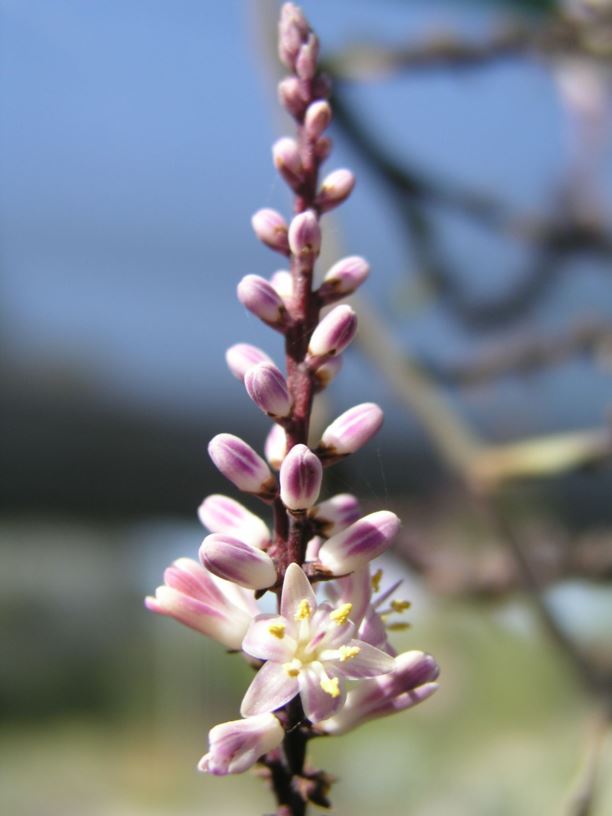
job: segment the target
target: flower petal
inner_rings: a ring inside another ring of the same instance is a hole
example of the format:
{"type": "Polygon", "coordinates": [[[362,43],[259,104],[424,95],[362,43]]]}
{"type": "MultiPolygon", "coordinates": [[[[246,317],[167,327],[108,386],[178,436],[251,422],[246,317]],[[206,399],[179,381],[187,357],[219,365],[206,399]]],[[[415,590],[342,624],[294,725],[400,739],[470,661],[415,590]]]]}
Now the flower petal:
{"type": "Polygon", "coordinates": [[[308,604],[312,612],[316,609],[317,603],[315,594],[309,581],[301,567],[295,563],[291,563],[287,568],[284,579],[281,600],[281,614],[290,621],[293,621],[300,605],[304,599],[308,604]]]}
{"type": "Polygon", "coordinates": [[[227,610],[212,606],[167,586],[159,586],[154,597],[145,598],[145,605],[151,611],[171,617],[188,626],[218,641],[230,649],[239,649],[244,635],[248,628],[250,621],[249,615],[234,607],[234,614],[228,615],[227,610]]]}
{"type": "Polygon", "coordinates": [[[278,709],[295,697],[299,690],[297,677],[289,676],[280,663],[269,661],[263,665],[248,688],[241,705],[240,714],[245,717],[271,712],[278,709]]]}
{"type": "Polygon", "coordinates": [[[333,616],[336,611],[326,603],[318,608],[312,620],[310,640],[306,647],[306,652],[311,653],[315,650],[334,650],[350,641],[355,633],[355,628],[352,622],[347,619],[334,620],[333,616]]]}
{"type": "Polygon", "coordinates": [[[346,698],[346,691],[343,678],[338,676],[334,670],[330,671],[328,666],[324,668],[321,663],[317,662],[311,664],[299,674],[300,695],[305,715],[311,722],[316,722],[329,717],[341,709],[346,698]]]}
{"type": "Polygon", "coordinates": [[[296,630],[295,624],[278,615],[266,614],[259,616],[252,621],[242,643],[242,649],[253,657],[282,663],[290,661],[294,657],[297,646],[295,638],[296,630]]]}
{"type": "Polygon", "coordinates": [[[371,581],[369,564],[352,573],[327,584],[326,589],[335,604],[350,602],[352,606],[350,618],[358,627],[367,611],[371,596],[371,581]]]}
{"type": "Polygon", "coordinates": [[[358,652],[343,661],[341,657],[339,662],[334,662],[335,669],[345,676],[353,679],[368,678],[386,674],[395,669],[395,662],[393,657],[371,645],[359,640],[352,640],[348,645],[349,649],[358,648],[358,652]]]}
{"type": "Polygon", "coordinates": [[[359,639],[379,648],[385,648],[387,641],[387,632],[383,620],[373,607],[369,606],[359,628],[358,633],[359,639]]]}

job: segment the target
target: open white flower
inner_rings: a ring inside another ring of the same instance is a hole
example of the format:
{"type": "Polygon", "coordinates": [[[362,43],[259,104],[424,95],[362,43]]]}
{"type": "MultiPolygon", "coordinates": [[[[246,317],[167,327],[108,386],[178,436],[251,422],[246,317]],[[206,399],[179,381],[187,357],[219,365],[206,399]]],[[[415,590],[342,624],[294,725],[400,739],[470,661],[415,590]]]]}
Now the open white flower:
{"type": "Polygon", "coordinates": [[[259,671],[246,693],[241,708],[241,714],[246,717],[277,710],[299,694],[306,717],[314,722],[330,717],[343,706],[346,694],[344,678],[369,678],[384,674],[394,669],[394,661],[388,654],[362,641],[352,638],[356,628],[349,618],[353,606],[348,602],[335,608],[326,602],[318,606],[315,594],[303,570],[296,564],[291,564],[286,571],[282,593],[280,615],[259,615],[252,622],[242,644],[243,650],[254,657],[267,661],[259,671]]]}

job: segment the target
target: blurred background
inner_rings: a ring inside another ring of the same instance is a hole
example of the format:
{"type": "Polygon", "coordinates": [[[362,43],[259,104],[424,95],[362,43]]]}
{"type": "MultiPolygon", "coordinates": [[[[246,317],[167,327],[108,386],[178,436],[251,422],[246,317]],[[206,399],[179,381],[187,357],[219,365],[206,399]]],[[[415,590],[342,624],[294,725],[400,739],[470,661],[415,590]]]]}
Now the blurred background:
{"type": "MultiPolygon", "coordinates": [[[[320,425],[356,402],[376,400],[385,408],[385,428],[372,444],[334,472],[331,490],[351,490],[371,509],[394,508],[405,524],[387,570],[405,575],[413,628],[397,637],[398,648],[431,650],[442,666],[442,689],[423,708],[314,747],[314,762],[341,778],[332,795],[337,813],[435,816],[602,815],[612,812],[612,753],[607,735],[612,692],[612,482],[609,410],[612,399],[612,4],[604,1],[305,0],[302,5],[322,41],[322,56],[336,84],[331,167],[351,166],[359,183],[348,205],[325,220],[323,269],[343,254],[363,254],[373,271],[356,306],[362,315],[360,339],[317,411],[320,425]]],[[[193,632],[144,612],[142,599],[160,583],[164,567],[177,556],[195,557],[203,534],[194,513],[207,492],[232,492],[205,455],[207,441],[218,431],[237,433],[260,447],[268,425],[224,366],[224,350],[237,341],[256,343],[280,360],[280,341],[236,302],[235,286],[245,273],[269,276],[280,264],[251,234],[250,215],[264,205],[288,212],[290,199],[272,167],[270,145],[289,130],[275,99],[276,1],[0,0],[0,351],[2,434],[0,613],[4,643],[0,672],[0,804],[3,813],[30,816],[185,816],[219,811],[244,816],[273,809],[263,785],[249,775],[221,781],[194,771],[212,724],[235,717],[250,671],[193,632]]]]}

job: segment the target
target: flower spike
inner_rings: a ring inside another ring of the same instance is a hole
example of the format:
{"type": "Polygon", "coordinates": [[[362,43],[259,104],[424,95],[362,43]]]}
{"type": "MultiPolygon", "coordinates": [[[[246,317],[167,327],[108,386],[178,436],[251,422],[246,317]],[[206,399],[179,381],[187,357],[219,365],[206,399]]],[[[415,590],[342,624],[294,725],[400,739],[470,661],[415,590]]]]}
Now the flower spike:
{"type": "Polygon", "coordinates": [[[321,217],[348,199],[356,183],[352,170],[341,168],[322,176],[322,166],[334,147],[327,132],[333,117],[330,79],[319,71],[319,41],[300,7],[289,1],[282,5],[278,30],[278,53],[289,74],[278,82],[278,100],[293,120],[296,132],[279,138],[272,147],[273,164],[292,194],[291,217],[266,207],[252,215],[252,228],[260,242],[286,258],[285,269],[244,276],[237,285],[238,302],[283,337],[285,366],[277,366],[264,350],[246,342],[234,343],[225,354],[230,373],[242,382],[249,397],[273,423],[264,443],[265,459],[239,436],[219,432],[207,446],[214,465],[237,489],[261,499],[270,518],[261,519],[232,497],[214,494],[204,500],[197,513],[208,532],[199,549],[200,562],[182,557],[164,572],[164,583],[145,602],[150,611],[169,616],[239,653],[257,671],[242,698],[240,719],[218,724],[209,730],[209,749],[197,766],[202,772],[219,776],[241,773],[259,763],[284,814],[304,814],[307,803],[329,807],[330,776],[307,765],[305,746],[316,736],[342,734],[369,720],[409,708],[435,692],[438,669],[434,659],[419,650],[398,655],[388,637],[395,629],[409,625],[396,618],[410,606],[408,600],[393,597],[400,581],[381,589],[381,571],[370,573],[370,562],[389,548],[401,525],[396,514],[383,510],[362,516],[357,498],[345,492],[319,501],[324,468],[356,452],[378,431],[384,418],[380,407],[367,401],[345,411],[326,427],[314,449],[313,399],[341,370],[342,356],[357,332],[357,313],[341,299],[353,294],[369,276],[369,264],[356,254],[336,260],[315,289],[322,246],[321,217]]]}

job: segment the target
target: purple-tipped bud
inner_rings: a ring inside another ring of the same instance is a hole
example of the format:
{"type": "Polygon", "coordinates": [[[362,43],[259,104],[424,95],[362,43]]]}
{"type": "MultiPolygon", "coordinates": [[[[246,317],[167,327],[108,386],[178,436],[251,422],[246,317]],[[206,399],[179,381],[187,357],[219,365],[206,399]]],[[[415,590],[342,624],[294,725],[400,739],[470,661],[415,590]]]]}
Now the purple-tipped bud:
{"type": "Polygon", "coordinates": [[[327,537],[334,535],[352,524],[359,519],[361,511],[357,498],[350,494],[339,494],[313,507],[309,512],[309,516],[318,530],[327,537]]]}
{"type": "Polygon", "coordinates": [[[321,232],[319,223],[316,214],[311,210],[308,210],[295,216],[292,220],[289,229],[288,236],[289,246],[292,254],[298,257],[309,256],[318,256],[320,250],[321,240],[321,232]]]}
{"type": "Polygon", "coordinates": [[[316,143],[314,148],[316,157],[318,158],[320,163],[324,162],[327,159],[331,152],[333,143],[330,137],[325,136],[318,139],[316,143]]]}
{"type": "Polygon", "coordinates": [[[252,619],[258,612],[252,593],[217,578],[192,559],[182,558],[176,561],[164,573],[164,584],[156,589],[155,595],[145,598],[145,605],[150,611],[172,617],[184,624],[211,637],[231,649],[239,649],[252,619]]]}
{"type": "Polygon", "coordinates": [[[364,282],[368,275],[370,268],[368,262],[360,256],[350,256],[340,260],[331,267],[325,276],[319,291],[320,298],[325,302],[351,294],[364,282]]]}
{"type": "Polygon", "coordinates": [[[332,117],[332,109],[328,102],[324,100],[317,100],[309,105],[306,111],[304,121],[304,125],[307,136],[313,141],[319,139],[330,124],[332,117]]]}
{"type": "Polygon", "coordinates": [[[328,539],[323,545],[319,553],[319,559],[324,566],[336,575],[342,575],[359,569],[385,551],[391,544],[400,527],[400,520],[395,514],[389,511],[377,511],[362,518],[344,530],[328,539]]]}
{"type": "Polygon", "coordinates": [[[326,733],[337,735],[342,734],[372,719],[390,715],[410,708],[431,696],[439,686],[434,682],[439,673],[439,668],[433,657],[420,651],[411,651],[395,656],[395,667],[392,671],[378,677],[361,681],[348,695],[345,704],[338,713],[321,724],[326,733]]]}
{"type": "Polygon", "coordinates": [[[293,190],[298,189],[303,180],[303,167],[297,142],[293,139],[289,137],[284,137],[275,142],[272,149],[274,164],[284,179],[293,190]]]}
{"type": "Polygon", "coordinates": [[[286,305],[292,298],[293,294],[293,283],[291,273],[286,270],[279,270],[270,277],[270,283],[286,305]]]}
{"type": "Polygon", "coordinates": [[[320,490],[322,478],[322,466],[318,458],[306,445],[298,444],[291,449],[283,461],[280,470],[280,492],[281,498],[286,507],[295,511],[308,509],[316,502],[320,490]]]}
{"type": "Polygon", "coordinates": [[[230,371],[237,379],[243,380],[246,373],[251,367],[262,362],[272,362],[271,358],[262,350],[255,346],[244,343],[239,343],[228,348],[225,355],[227,364],[230,371]]]}
{"type": "Polygon", "coordinates": [[[342,358],[340,355],[328,358],[322,365],[318,367],[314,373],[314,377],[316,386],[319,391],[327,387],[339,372],[342,366],[342,358]]]}
{"type": "Polygon", "coordinates": [[[292,408],[292,403],[284,376],[278,368],[271,362],[263,362],[247,370],[244,381],[248,395],[262,411],[272,418],[281,418],[289,415],[292,408]]]}
{"type": "Polygon", "coordinates": [[[217,533],[206,537],[201,545],[199,554],[202,565],[215,575],[243,587],[257,590],[266,589],[274,584],[277,578],[276,569],[273,561],[265,552],[238,539],[228,535],[217,533]]]}
{"type": "Polygon", "coordinates": [[[238,488],[245,492],[255,494],[263,498],[272,498],[276,493],[276,482],[264,460],[245,442],[238,437],[227,433],[223,433],[215,436],[208,445],[208,451],[212,460],[221,473],[238,488]]]}
{"type": "Polygon", "coordinates": [[[261,756],[279,747],[284,738],[285,733],[278,719],[272,713],[265,713],[240,720],[222,723],[211,729],[208,736],[210,751],[198,762],[198,770],[218,776],[242,773],[252,767],[261,756]]]}
{"type": "Polygon", "coordinates": [[[259,276],[251,274],[242,278],[237,287],[237,296],[241,303],[255,315],[268,324],[278,325],[283,322],[286,312],[283,302],[275,290],[268,281],[259,276]]]}
{"type": "Polygon", "coordinates": [[[339,169],[329,174],[323,181],[316,202],[321,212],[326,212],[336,207],[347,199],[351,193],[355,185],[355,176],[349,169],[339,169]]]}
{"type": "Polygon", "coordinates": [[[251,221],[253,229],[257,238],[272,249],[286,255],[289,255],[288,232],[288,227],[287,223],[280,213],[272,209],[265,208],[257,211],[252,217],[251,221]]]}
{"type": "Polygon", "coordinates": [[[296,118],[300,118],[304,112],[306,106],[306,102],[303,97],[301,84],[297,77],[291,76],[282,80],[278,86],[278,95],[280,103],[288,112],[296,118]]]}
{"type": "Polygon", "coordinates": [[[264,446],[264,451],[267,461],[274,470],[279,470],[287,452],[287,439],[285,430],[279,425],[274,424],[267,436],[264,446]]]}
{"type": "Polygon", "coordinates": [[[294,70],[296,60],[303,43],[307,42],[310,32],[310,27],[301,9],[293,3],[285,3],[282,7],[279,22],[278,39],[280,60],[290,69],[294,70]]]}
{"type": "Polygon", "coordinates": [[[334,457],[347,455],[353,453],[363,446],[381,427],[384,415],[380,407],[374,403],[363,403],[349,409],[334,420],[325,430],[320,441],[318,450],[322,456],[334,457]]]}
{"type": "Polygon", "coordinates": [[[319,53],[319,42],[317,36],[311,32],[308,36],[307,40],[300,48],[295,61],[295,71],[298,77],[303,80],[310,80],[314,78],[317,70],[317,64],[319,53]]]}
{"type": "Polygon", "coordinates": [[[270,542],[270,535],[266,524],[257,516],[241,504],[230,497],[219,494],[214,494],[207,497],[198,509],[198,516],[202,524],[212,533],[222,533],[231,535],[253,546],[264,549],[270,542]]]}
{"type": "Polygon", "coordinates": [[[344,303],[336,307],[326,315],[313,332],[309,345],[308,350],[311,355],[317,357],[333,356],[341,353],[350,343],[354,337],[357,329],[357,316],[353,309],[344,303]]]}

